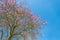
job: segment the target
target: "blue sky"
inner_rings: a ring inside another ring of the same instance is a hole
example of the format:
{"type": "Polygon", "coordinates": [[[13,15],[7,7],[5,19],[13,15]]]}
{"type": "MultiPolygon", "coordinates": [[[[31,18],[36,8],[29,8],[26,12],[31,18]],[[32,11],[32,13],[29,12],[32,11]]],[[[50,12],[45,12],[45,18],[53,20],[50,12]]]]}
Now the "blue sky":
{"type": "Polygon", "coordinates": [[[40,16],[42,20],[48,21],[48,25],[45,25],[42,31],[43,31],[44,36],[40,38],[40,37],[39,35],[39,40],[60,40],[60,0],[27,0],[28,5],[31,10],[35,15],[40,16]]]}

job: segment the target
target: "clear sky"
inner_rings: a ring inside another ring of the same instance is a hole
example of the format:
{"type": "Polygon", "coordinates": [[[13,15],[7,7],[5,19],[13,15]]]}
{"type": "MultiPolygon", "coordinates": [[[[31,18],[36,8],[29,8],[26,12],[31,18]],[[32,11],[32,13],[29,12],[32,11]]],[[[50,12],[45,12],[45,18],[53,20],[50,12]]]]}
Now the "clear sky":
{"type": "Polygon", "coordinates": [[[43,31],[44,36],[42,37],[41,38],[41,39],[40,38],[40,37],[39,35],[39,40],[52,40],[60,40],[60,0],[27,0],[27,2],[32,12],[34,12],[34,14],[41,17],[42,19],[43,20],[48,21],[48,25],[44,26],[43,31]]]}

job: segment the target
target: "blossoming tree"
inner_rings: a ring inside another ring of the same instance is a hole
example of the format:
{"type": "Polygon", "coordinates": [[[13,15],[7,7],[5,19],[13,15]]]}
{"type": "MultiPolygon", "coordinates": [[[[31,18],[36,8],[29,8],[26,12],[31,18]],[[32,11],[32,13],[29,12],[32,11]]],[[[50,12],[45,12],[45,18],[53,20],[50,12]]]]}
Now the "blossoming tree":
{"type": "MultiPolygon", "coordinates": [[[[41,29],[41,28],[43,24],[40,19],[40,18],[37,17],[32,14],[32,12],[30,12],[28,8],[21,7],[23,6],[21,4],[17,4],[16,1],[17,0],[0,0],[0,32],[1,36],[0,34],[0,40],[31,40],[35,40],[36,36],[35,35],[39,33],[35,30],[40,29],[41,29]],[[32,39],[30,39],[30,38],[31,38],[32,39]]],[[[37,39],[36,38],[36,40],[37,40],[37,39]]]]}

